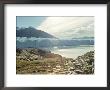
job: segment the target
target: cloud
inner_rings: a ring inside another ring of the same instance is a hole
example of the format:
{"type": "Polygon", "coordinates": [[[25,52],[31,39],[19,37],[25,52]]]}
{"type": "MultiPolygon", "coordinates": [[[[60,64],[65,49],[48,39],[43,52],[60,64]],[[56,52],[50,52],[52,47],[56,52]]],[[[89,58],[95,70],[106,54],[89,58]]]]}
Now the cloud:
{"type": "Polygon", "coordinates": [[[27,41],[27,37],[16,37],[16,40],[22,42],[23,42],[27,41]]]}
{"type": "Polygon", "coordinates": [[[90,36],[88,35],[93,36],[94,34],[94,17],[47,17],[47,19],[46,19],[41,23],[39,27],[37,27],[38,29],[43,30],[46,32],[51,34],[59,38],[71,38],[85,36],[90,36]]]}

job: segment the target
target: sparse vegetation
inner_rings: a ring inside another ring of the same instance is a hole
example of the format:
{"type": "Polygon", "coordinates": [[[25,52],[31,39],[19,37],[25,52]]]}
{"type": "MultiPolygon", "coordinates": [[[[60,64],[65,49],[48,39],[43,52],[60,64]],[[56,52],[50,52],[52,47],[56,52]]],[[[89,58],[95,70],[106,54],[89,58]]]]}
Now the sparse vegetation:
{"type": "Polygon", "coordinates": [[[16,73],[19,74],[93,74],[94,72],[94,51],[87,52],[87,53],[83,55],[78,57],[74,60],[71,58],[67,58],[63,57],[60,55],[49,52],[51,51],[46,51],[39,49],[35,49],[30,48],[26,49],[17,49],[16,52],[16,73]]]}

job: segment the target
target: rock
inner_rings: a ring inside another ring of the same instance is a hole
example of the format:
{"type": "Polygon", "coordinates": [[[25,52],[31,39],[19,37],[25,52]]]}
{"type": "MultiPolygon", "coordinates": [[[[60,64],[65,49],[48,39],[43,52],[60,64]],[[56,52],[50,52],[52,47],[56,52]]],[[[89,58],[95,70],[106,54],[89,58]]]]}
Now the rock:
{"type": "Polygon", "coordinates": [[[75,67],[75,72],[79,74],[90,74],[94,73],[94,51],[89,51],[91,52],[88,52],[85,54],[81,56],[80,56],[76,59],[76,63],[74,63],[75,67]]]}
{"type": "Polygon", "coordinates": [[[16,52],[16,58],[18,62],[17,65],[18,65],[17,68],[17,72],[20,73],[31,73],[46,74],[50,74],[48,73],[53,74],[93,74],[94,72],[94,51],[87,52],[87,53],[81,56],[79,56],[75,59],[62,57],[61,55],[52,53],[49,51],[47,51],[39,49],[29,48],[25,48],[27,49],[17,49],[16,52]],[[20,67],[23,66],[23,68],[20,67]],[[24,71],[21,70],[25,69],[24,70],[24,71]],[[23,63],[24,61],[24,65],[23,63]]]}
{"type": "Polygon", "coordinates": [[[83,74],[83,71],[79,70],[75,70],[75,73],[79,74],[83,74]]]}

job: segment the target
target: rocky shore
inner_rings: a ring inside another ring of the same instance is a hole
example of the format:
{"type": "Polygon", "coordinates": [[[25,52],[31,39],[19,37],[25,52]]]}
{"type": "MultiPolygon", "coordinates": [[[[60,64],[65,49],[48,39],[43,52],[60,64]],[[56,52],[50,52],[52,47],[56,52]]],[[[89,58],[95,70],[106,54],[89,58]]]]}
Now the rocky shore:
{"type": "Polygon", "coordinates": [[[51,51],[46,51],[44,50],[31,48],[21,49],[17,48],[16,51],[16,74],[71,74],[69,75],[74,74],[74,75],[77,74],[94,74],[94,51],[87,52],[87,53],[81,56],[79,56],[75,59],[62,57],[61,55],[56,54],[49,52],[51,51]]]}

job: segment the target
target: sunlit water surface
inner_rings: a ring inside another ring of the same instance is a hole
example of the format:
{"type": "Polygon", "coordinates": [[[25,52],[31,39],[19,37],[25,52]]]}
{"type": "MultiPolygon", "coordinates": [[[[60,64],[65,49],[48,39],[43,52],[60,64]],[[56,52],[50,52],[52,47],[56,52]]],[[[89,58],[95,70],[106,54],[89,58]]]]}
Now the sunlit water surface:
{"type": "Polygon", "coordinates": [[[87,46],[75,46],[68,48],[70,47],[62,49],[57,49],[57,47],[54,47],[56,48],[50,51],[53,53],[58,54],[64,56],[62,57],[73,58],[77,58],[77,57],[82,55],[90,51],[94,51],[94,46],[92,45],[93,46],[89,45],[85,45],[87,46]]]}

